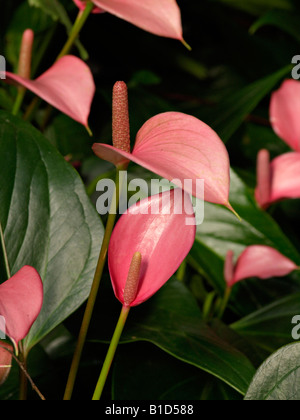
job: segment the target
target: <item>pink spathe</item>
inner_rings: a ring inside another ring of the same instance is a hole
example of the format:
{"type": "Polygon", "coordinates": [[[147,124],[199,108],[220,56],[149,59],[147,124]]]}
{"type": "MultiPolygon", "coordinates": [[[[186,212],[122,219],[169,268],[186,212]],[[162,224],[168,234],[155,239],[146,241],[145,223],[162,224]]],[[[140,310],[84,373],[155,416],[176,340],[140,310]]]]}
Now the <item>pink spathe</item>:
{"type": "Polygon", "coordinates": [[[7,79],[13,81],[31,91],[51,105],[86,127],[88,127],[88,120],[93,99],[95,92],[95,86],[93,76],[88,66],[80,59],[74,56],[69,55],[61,58],[48,70],[35,80],[30,80],[9,72],[6,73],[7,79]]]}
{"type": "Polygon", "coordinates": [[[273,248],[261,245],[254,245],[246,248],[242,254],[239,257],[234,269],[233,278],[226,278],[227,285],[231,287],[238,282],[245,279],[255,277],[262,279],[267,279],[273,277],[279,277],[286,276],[299,267],[292,261],[273,248]]]}
{"type": "Polygon", "coordinates": [[[93,144],[93,151],[97,156],[118,166],[127,162],[132,161],[161,176],[175,183],[178,187],[184,188],[184,180],[192,180],[192,187],[187,192],[197,197],[196,181],[204,179],[204,199],[210,202],[224,205],[231,209],[229,201],[230,177],[230,165],[228,153],[224,144],[215,132],[207,125],[195,117],[180,112],[166,112],[158,115],[148,120],[138,132],[135,145],[132,153],[125,152],[107,144],[93,144]]]}
{"type": "MultiPolygon", "coordinates": [[[[144,30],[159,36],[176,39],[183,41],[181,14],[179,7],[175,0],[91,0],[97,8],[93,12],[100,13],[104,11],[108,12],[144,30]]],[[[73,0],[82,11],[85,6],[83,1],[77,0],[73,0]]]]}
{"type": "Polygon", "coordinates": [[[25,338],[34,322],[38,316],[41,310],[43,302],[43,285],[39,274],[33,267],[25,266],[8,280],[0,285],[0,314],[5,320],[6,334],[13,342],[17,353],[19,341],[25,338]]]}
{"type": "Polygon", "coordinates": [[[109,244],[108,257],[109,269],[113,287],[117,299],[124,304],[124,291],[133,256],[137,253],[141,255],[140,278],[135,299],[129,305],[136,306],[147,300],[159,290],[171,277],[177,270],[190,251],[195,239],[196,227],[186,223],[186,219],[194,217],[192,204],[189,196],[181,190],[177,189],[147,198],[129,208],[127,212],[123,214],[115,227],[109,244]],[[182,205],[183,211],[178,211],[177,207],[183,200],[186,205],[182,205]],[[161,209],[154,214],[150,213],[154,208],[161,209]]]}

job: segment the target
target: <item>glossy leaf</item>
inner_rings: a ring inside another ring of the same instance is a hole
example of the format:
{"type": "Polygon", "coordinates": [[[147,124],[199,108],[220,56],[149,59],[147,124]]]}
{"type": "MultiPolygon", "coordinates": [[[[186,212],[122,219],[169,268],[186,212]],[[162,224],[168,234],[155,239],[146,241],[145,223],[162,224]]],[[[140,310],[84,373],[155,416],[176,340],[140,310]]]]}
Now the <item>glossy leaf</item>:
{"type": "Polygon", "coordinates": [[[195,239],[195,224],[191,200],[188,195],[177,189],[147,198],[137,204],[130,207],[126,213],[122,215],[115,228],[111,237],[108,253],[109,268],[114,291],[117,298],[124,304],[124,291],[131,262],[135,253],[139,252],[141,256],[141,265],[139,279],[139,284],[135,299],[129,305],[136,306],[147,300],[161,288],[174,274],[190,251],[195,239]]]}
{"type": "Polygon", "coordinates": [[[87,127],[91,106],[95,91],[95,86],[92,74],[88,66],[81,60],[74,56],[65,56],[58,61],[47,71],[35,80],[29,80],[9,72],[6,73],[7,79],[25,87],[50,104],[80,123],[87,127]]]}
{"type": "Polygon", "coordinates": [[[298,115],[299,117],[300,105],[300,82],[292,79],[285,81],[277,91],[272,94],[270,106],[270,118],[272,126],[277,135],[285,141],[290,147],[296,151],[300,151],[300,125],[298,115]]]}
{"type": "Polygon", "coordinates": [[[231,174],[231,186],[230,201],[240,216],[242,220],[240,221],[233,215],[228,212],[225,208],[215,206],[209,203],[205,203],[204,216],[204,222],[197,228],[196,241],[191,254],[193,260],[208,279],[213,282],[215,287],[221,292],[224,292],[225,283],[223,274],[225,257],[228,250],[232,250],[236,256],[240,255],[248,245],[260,245],[269,246],[276,249],[282,254],[297,264],[300,264],[300,256],[294,246],[271,216],[257,207],[252,190],[248,189],[236,173],[232,169],[231,174]]]}
{"type": "Polygon", "coordinates": [[[269,358],[265,362],[258,370],[252,382],[246,395],[245,400],[290,401],[295,401],[300,399],[300,390],[299,386],[300,378],[300,343],[294,343],[280,349],[269,358]]]}
{"type": "Polygon", "coordinates": [[[0,285],[0,315],[5,318],[6,333],[14,343],[17,353],[19,341],[26,337],[30,329],[37,318],[41,310],[43,302],[43,284],[40,275],[33,267],[25,266],[12,277],[0,285]]]}
{"type": "Polygon", "coordinates": [[[0,182],[2,187],[0,191],[0,220],[4,235],[10,269],[13,274],[25,265],[31,265],[40,273],[44,284],[44,304],[41,312],[25,341],[25,349],[29,349],[79,307],[88,296],[103,236],[103,228],[98,215],[87,197],[83,183],[75,171],[38,131],[30,125],[2,111],[0,117],[0,182]]]}
{"type": "Polygon", "coordinates": [[[147,121],[140,130],[137,135],[135,146],[132,153],[127,153],[105,144],[94,144],[93,149],[96,155],[117,165],[125,161],[130,160],[173,182],[183,189],[185,180],[192,180],[192,184],[184,189],[195,196],[203,199],[201,190],[197,188],[197,180],[204,180],[204,200],[211,202],[221,204],[231,208],[228,199],[230,185],[229,166],[230,166],[228,153],[222,141],[212,129],[203,122],[192,116],[175,112],[167,112],[156,116],[147,121]]]}

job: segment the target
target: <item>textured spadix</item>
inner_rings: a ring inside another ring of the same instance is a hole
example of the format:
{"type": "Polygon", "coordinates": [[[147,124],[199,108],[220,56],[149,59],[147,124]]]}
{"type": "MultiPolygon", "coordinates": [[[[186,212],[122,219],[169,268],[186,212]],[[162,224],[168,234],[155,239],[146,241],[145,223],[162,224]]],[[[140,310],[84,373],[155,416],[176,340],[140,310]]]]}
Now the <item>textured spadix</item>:
{"type": "Polygon", "coordinates": [[[8,280],[0,285],[0,315],[5,319],[6,331],[7,336],[12,340],[17,351],[19,341],[25,338],[34,322],[38,316],[41,310],[43,301],[43,286],[42,281],[38,273],[33,267],[25,266],[12,277],[8,280]]]}
{"type": "Polygon", "coordinates": [[[116,297],[124,304],[124,292],[133,256],[137,253],[141,253],[141,265],[139,269],[140,276],[136,296],[129,306],[135,306],[147,300],[163,286],[177,270],[189,252],[195,240],[196,228],[186,219],[194,219],[192,204],[189,195],[177,189],[147,198],[129,208],[127,212],[122,215],[113,232],[110,242],[108,254],[109,269],[113,287],[116,297]],[[153,209],[160,210],[152,214],[153,209]],[[182,204],[183,211],[178,210],[182,204]]]}

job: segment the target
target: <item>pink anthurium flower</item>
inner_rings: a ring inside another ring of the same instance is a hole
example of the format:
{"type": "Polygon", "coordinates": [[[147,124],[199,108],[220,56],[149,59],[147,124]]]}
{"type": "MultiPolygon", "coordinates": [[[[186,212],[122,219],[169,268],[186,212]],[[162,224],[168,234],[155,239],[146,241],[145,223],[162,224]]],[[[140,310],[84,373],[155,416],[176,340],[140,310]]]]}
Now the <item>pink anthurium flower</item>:
{"type": "MultiPolygon", "coordinates": [[[[95,0],[91,0],[98,9],[94,9],[94,13],[108,12],[144,30],[159,36],[177,39],[184,43],[182,31],[181,16],[180,10],[175,0],[95,0]]],[[[86,2],[82,0],[73,0],[80,9],[83,10],[86,2]]]]}
{"type": "Polygon", "coordinates": [[[115,295],[122,304],[132,307],[140,304],[148,299],[160,289],[170,278],[174,274],[188,254],[194,242],[196,231],[195,224],[186,223],[187,218],[194,217],[192,204],[189,196],[180,189],[176,189],[147,198],[129,208],[127,212],[122,215],[113,232],[109,245],[108,256],[109,269],[115,295]],[[135,278],[135,285],[126,284],[129,277],[135,278]]]}
{"type": "Polygon", "coordinates": [[[76,121],[88,128],[88,119],[95,90],[95,86],[92,73],[88,66],[79,58],[70,55],[63,57],[59,60],[49,69],[34,81],[6,71],[6,77],[8,81],[12,81],[24,87],[76,121]]]}
{"type": "Polygon", "coordinates": [[[272,95],[270,106],[270,118],[272,126],[276,134],[288,144],[293,150],[300,152],[300,123],[299,119],[300,107],[300,81],[291,79],[283,82],[279,90],[275,91],[272,95]]]}
{"type": "Polygon", "coordinates": [[[233,252],[229,251],[226,258],[224,270],[224,274],[227,285],[230,288],[237,283],[242,280],[253,277],[257,277],[261,279],[267,279],[273,277],[280,277],[288,275],[293,271],[299,268],[295,263],[280,253],[276,249],[266,246],[254,245],[246,248],[243,253],[239,257],[235,266],[233,260],[233,252]]]}
{"type": "Polygon", "coordinates": [[[215,132],[207,125],[193,116],[177,112],[167,112],[153,117],[145,123],[138,133],[133,151],[123,149],[105,144],[93,144],[93,151],[97,156],[114,164],[118,167],[132,161],[161,176],[171,181],[180,188],[184,188],[185,180],[193,180],[184,190],[196,197],[204,199],[198,194],[197,187],[197,180],[204,179],[205,183],[204,190],[204,198],[208,202],[225,205],[232,210],[229,200],[230,178],[230,165],[228,153],[224,144],[215,132]]]}
{"type": "Polygon", "coordinates": [[[0,386],[5,382],[9,374],[11,367],[12,360],[12,356],[11,352],[13,352],[13,348],[10,344],[0,341],[0,386]]]}
{"type": "Polygon", "coordinates": [[[296,152],[287,153],[279,156],[270,163],[270,153],[266,150],[261,150],[258,155],[257,168],[257,185],[255,193],[256,199],[260,206],[265,209],[275,202],[285,199],[293,199],[300,198],[300,153],[296,152]]]}
{"type": "Polygon", "coordinates": [[[6,333],[13,343],[15,348],[16,353],[18,353],[18,345],[21,340],[25,338],[34,322],[38,316],[41,310],[43,301],[43,284],[39,274],[33,267],[25,266],[8,280],[0,285],[0,315],[5,319],[6,333]]]}

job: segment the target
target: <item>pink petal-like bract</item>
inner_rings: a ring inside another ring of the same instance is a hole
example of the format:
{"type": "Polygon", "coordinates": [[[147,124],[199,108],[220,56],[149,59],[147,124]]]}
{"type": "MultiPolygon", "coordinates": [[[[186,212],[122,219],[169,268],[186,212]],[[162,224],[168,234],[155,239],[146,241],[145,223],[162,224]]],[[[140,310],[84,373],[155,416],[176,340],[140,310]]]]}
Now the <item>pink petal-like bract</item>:
{"type": "Polygon", "coordinates": [[[90,112],[91,106],[95,92],[95,86],[93,76],[88,66],[80,59],[74,56],[66,56],[58,60],[54,65],[38,78],[34,80],[29,80],[9,72],[5,73],[7,78],[28,89],[51,105],[86,127],[88,127],[88,119],[90,112]]]}
{"type": "Polygon", "coordinates": [[[10,344],[0,341],[0,386],[4,383],[8,376],[11,368],[12,358],[12,356],[11,352],[13,352],[13,348],[10,344]]]}
{"type": "Polygon", "coordinates": [[[11,339],[17,350],[19,341],[25,338],[34,322],[38,316],[41,310],[43,301],[43,285],[39,274],[33,267],[25,266],[8,280],[0,285],[0,314],[5,320],[7,336],[11,339]]]}
{"type": "Polygon", "coordinates": [[[300,121],[299,117],[300,113],[300,81],[291,79],[283,82],[283,83],[279,90],[275,91],[272,95],[270,107],[270,117],[272,126],[277,135],[282,139],[293,149],[300,152],[300,121]]]}
{"type": "Polygon", "coordinates": [[[167,179],[196,197],[204,199],[197,189],[197,180],[204,180],[204,197],[205,201],[224,205],[230,208],[229,200],[230,178],[230,165],[228,153],[224,144],[215,132],[207,125],[195,117],[186,114],[175,112],[167,112],[156,116],[148,120],[143,126],[138,133],[135,145],[131,154],[105,144],[93,144],[93,151],[99,157],[118,165],[130,160],[167,179]],[[188,183],[184,186],[185,180],[192,180],[189,189],[188,183]]]}
{"type": "Polygon", "coordinates": [[[181,17],[181,12],[175,0],[93,0],[93,2],[97,7],[133,24],[141,29],[160,36],[177,39],[183,41],[181,17]]]}
{"type": "Polygon", "coordinates": [[[244,252],[240,255],[235,268],[234,276],[230,285],[228,286],[232,286],[236,283],[242,280],[253,277],[257,277],[261,279],[267,279],[273,277],[281,277],[287,275],[298,268],[295,263],[271,247],[258,245],[254,245],[246,248],[244,252]]]}
{"type": "Polygon", "coordinates": [[[272,182],[271,186],[270,203],[289,198],[292,199],[300,198],[300,153],[295,152],[291,152],[279,156],[271,162],[272,182]]]}
{"type": "Polygon", "coordinates": [[[108,255],[109,269],[113,287],[116,296],[124,305],[124,292],[129,270],[133,256],[137,253],[141,253],[141,261],[140,276],[137,294],[130,306],[136,306],[147,300],[163,286],[177,270],[188,254],[195,240],[196,228],[190,220],[187,224],[187,219],[195,219],[190,196],[179,189],[170,191],[147,198],[129,208],[127,212],[123,214],[114,229],[109,246],[108,255]]]}

